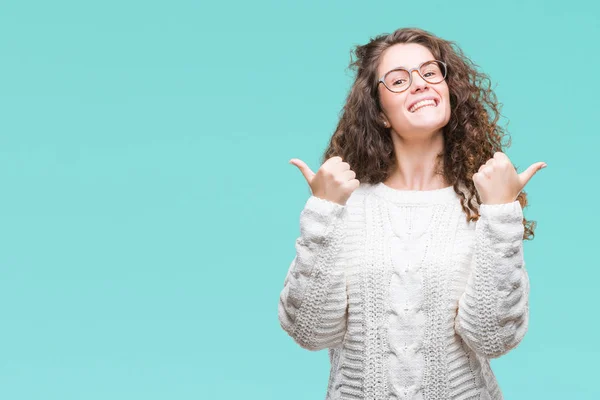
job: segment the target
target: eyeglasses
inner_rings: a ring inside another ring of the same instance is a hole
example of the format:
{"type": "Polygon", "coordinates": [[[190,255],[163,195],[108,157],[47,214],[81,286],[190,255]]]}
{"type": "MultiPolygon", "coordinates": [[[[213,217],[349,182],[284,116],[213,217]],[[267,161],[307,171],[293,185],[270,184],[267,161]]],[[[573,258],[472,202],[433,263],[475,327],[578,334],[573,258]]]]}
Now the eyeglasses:
{"type": "Polygon", "coordinates": [[[384,76],[379,79],[378,84],[383,83],[386,88],[392,92],[397,93],[403,92],[411,86],[413,78],[412,73],[415,69],[426,82],[433,84],[441,83],[446,78],[447,72],[447,66],[443,61],[435,60],[422,62],[417,68],[407,69],[400,67],[387,72],[384,76]]]}

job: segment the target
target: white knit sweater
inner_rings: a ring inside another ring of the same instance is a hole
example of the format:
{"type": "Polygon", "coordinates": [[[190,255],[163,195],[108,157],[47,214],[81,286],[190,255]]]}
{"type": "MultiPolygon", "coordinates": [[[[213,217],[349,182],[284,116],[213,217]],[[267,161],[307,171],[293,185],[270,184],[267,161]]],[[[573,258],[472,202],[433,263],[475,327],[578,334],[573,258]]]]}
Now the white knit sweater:
{"type": "Polygon", "coordinates": [[[503,397],[488,359],[501,356],[519,344],[528,329],[529,305],[529,280],[523,256],[523,214],[519,202],[479,206],[480,220],[468,223],[453,187],[427,191],[396,190],[382,183],[362,185],[352,193],[345,206],[310,195],[300,215],[300,237],[295,241],[296,254],[288,270],[280,296],[278,313],[281,326],[301,347],[311,350],[329,349],[330,371],[326,400],[351,399],[415,399],[432,400],[461,399],[496,400],[503,397]]]}

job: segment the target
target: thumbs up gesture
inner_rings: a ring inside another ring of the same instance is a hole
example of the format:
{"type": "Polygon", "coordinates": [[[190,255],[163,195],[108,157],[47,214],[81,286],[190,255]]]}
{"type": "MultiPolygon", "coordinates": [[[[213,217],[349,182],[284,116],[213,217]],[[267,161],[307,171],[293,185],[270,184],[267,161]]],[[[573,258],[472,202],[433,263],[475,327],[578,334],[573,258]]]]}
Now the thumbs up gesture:
{"type": "Polygon", "coordinates": [[[519,175],[507,155],[501,152],[496,152],[493,157],[480,167],[477,173],[474,174],[472,178],[481,200],[483,204],[501,204],[513,202],[536,172],[546,167],[546,163],[542,162],[538,162],[533,164],[526,170],[519,175]]]}
{"type": "Polygon", "coordinates": [[[360,183],[355,177],[356,173],[350,169],[350,165],[342,160],[340,156],[335,156],[326,160],[318,170],[316,174],[301,160],[297,159],[291,159],[289,163],[298,167],[305,178],[314,196],[343,205],[345,205],[352,192],[358,188],[360,183]]]}

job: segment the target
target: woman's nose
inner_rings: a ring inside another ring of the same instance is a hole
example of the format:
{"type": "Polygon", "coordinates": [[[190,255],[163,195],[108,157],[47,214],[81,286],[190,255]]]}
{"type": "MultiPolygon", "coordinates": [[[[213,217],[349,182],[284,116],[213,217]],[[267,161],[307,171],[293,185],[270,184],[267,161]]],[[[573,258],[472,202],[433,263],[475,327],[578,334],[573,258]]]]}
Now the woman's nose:
{"type": "Polygon", "coordinates": [[[412,71],[412,78],[413,78],[411,90],[414,92],[418,90],[421,90],[429,84],[421,77],[421,75],[417,72],[419,71],[412,71]]]}

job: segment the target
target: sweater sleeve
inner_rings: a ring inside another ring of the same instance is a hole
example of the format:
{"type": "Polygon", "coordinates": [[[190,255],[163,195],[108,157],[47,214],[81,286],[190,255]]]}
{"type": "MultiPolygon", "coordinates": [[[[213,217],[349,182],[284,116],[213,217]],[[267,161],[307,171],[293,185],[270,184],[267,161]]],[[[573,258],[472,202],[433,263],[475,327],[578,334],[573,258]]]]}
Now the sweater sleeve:
{"type": "Polygon", "coordinates": [[[278,311],[280,325],[301,347],[314,351],[337,346],[342,343],[347,328],[347,305],[346,278],[343,262],[339,259],[341,243],[344,237],[347,214],[346,206],[311,195],[300,215],[300,234],[295,243],[296,254],[288,270],[280,296],[278,311]]]}
{"type": "Polygon", "coordinates": [[[511,203],[480,205],[480,219],[476,222],[475,235],[475,245],[471,268],[464,293],[460,296],[455,323],[455,330],[476,353],[487,358],[497,358],[506,353],[520,343],[528,328],[529,318],[529,280],[523,255],[523,236],[524,230],[522,209],[518,200],[511,203]]]}

